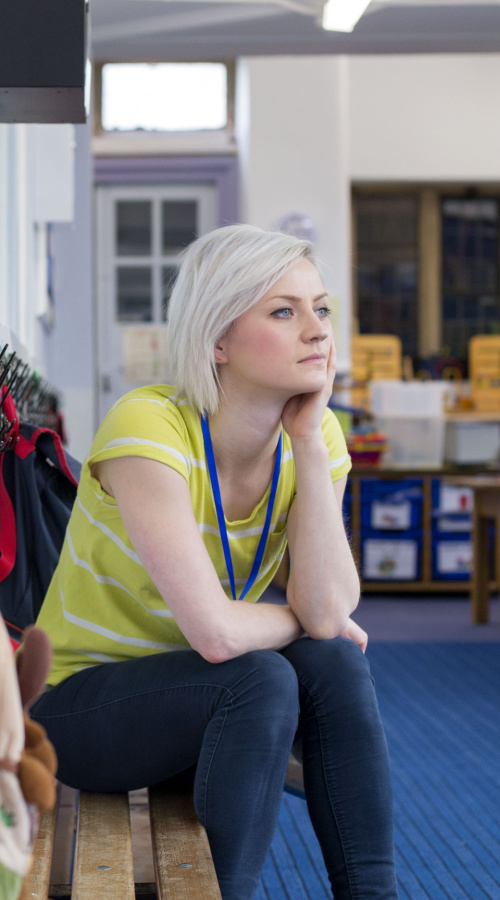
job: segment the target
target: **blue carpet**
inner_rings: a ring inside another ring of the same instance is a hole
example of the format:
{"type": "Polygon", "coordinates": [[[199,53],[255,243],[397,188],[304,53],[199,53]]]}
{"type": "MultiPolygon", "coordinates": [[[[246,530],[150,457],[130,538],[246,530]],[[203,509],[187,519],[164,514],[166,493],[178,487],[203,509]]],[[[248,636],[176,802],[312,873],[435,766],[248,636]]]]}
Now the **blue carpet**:
{"type": "MultiPolygon", "coordinates": [[[[369,655],[390,751],[394,790],[396,859],[401,900],[500,900],[500,644],[381,643],[370,646],[369,655]]],[[[262,876],[256,900],[324,900],[332,897],[322,859],[303,799],[284,795],[279,824],[262,876]]]]}

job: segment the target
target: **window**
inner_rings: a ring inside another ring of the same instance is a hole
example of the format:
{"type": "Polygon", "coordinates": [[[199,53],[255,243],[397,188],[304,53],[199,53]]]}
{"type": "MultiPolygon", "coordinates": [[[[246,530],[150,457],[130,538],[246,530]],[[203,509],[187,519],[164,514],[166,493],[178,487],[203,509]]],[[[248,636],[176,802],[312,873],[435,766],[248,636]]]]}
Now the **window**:
{"type": "Polygon", "coordinates": [[[163,134],[219,131],[232,128],[232,114],[234,90],[234,65],[226,62],[172,62],[150,63],[113,63],[98,65],[95,70],[97,119],[96,132],[100,134],[109,133],[124,133],[163,134]]]}
{"type": "Polygon", "coordinates": [[[413,356],[417,355],[417,334],[418,198],[414,195],[374,196],[359,197],[356,207],[356,230],[358,242],[357,255],[357,289],[359,329],[361,334],[391,333],[400,336],[404,353],[413,356]]]}
{"type": "Polygon", "coordinates": [[[487,334],[497,329],[499,321],[498,251],[499,245],[499,204],[497,199],[459,199],[442,199],[441,208],[442,232],[442,343],[460,358],[467,358],[469,338],[477,334],[487,334]]]}
{"type": "Polygon", "coordinates": [[[402,339],[404,355],[408,355],[417,363],[430,357],[445,356],[460,360],[467,373],[469,339],[475,334],[500,334],[500,261],[500,184],[482,188],[460,185],[358,186],[353,188],[354,271],[353,312],[358,321],[360,334],[396,334],[402,339]]]}

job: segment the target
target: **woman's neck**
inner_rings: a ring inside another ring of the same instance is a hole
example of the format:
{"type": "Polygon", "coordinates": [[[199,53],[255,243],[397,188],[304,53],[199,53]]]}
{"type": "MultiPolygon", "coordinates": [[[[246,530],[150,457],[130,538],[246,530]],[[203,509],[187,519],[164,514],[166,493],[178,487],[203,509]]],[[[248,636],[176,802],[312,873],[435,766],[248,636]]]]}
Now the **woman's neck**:
{"type": "Polygon", "coordinates": [[[246,469],[250,469],[273,458],[277,447],[281,426],[281,416],[284,404],[283,400],[269,401],[269,397],[263,398],[238,394],[237,396],[224,396],[217,413],[210,418],[210,432],[217,468],[220,474],[230,477],[232,473],[241,472],[246,469]]]}

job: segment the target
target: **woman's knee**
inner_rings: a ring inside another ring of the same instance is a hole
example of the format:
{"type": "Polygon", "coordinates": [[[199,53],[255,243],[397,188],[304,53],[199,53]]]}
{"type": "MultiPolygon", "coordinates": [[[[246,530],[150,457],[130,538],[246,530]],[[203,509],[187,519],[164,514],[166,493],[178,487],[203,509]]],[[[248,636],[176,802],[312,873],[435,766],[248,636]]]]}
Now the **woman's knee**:
{"type": "Polygon", "coordinates": [[[354,696],[360,692],[373,694],[373,681],[368,660],[359,647],[349,639],[338,637],[330,640],[318,641],[306,638],[296,642],[283,652],[295,668],[299,682],[308,687],[315,686],[319,691],[328,687],[339,694],[354,696]]]}
{"type": "Polygon", "coordinates": [[[296,722],[299,710],[299,692],[297,674],[292,664],[280,654],[275,651],[267,650],[256,650],[245,654],[239,658],[240,677],[232,690],[237,692],[239,703],[252,704],[258,715],[263,715],[268,711],[273,716],[283,717],[292,722],[296,722]]]}

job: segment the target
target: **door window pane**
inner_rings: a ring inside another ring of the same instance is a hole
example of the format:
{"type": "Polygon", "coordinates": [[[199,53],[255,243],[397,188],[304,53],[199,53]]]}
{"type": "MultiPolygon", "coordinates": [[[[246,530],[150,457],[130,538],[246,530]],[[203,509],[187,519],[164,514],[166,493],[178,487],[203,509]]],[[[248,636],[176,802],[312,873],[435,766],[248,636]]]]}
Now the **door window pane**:
{"type": "Polygon", "coordinates": [[[357,252],[358,256],[358,306],[359,328],[361,334],[395,334],[401,338],[403,353],[415,357],[417,353],[417,294],[418,286],[417,197],[413,195],[371,195],[356,197],[357,252]]]}
{"type": "Polygon", "coordinates": [[[151,254],[152,231],[151,226],[151,201],[127,201],[116,202],[116,251],[118,256],[142,256],[151,254]]]}
{"type": "Polygon", "coordinates": [[[498,296],[499,242],[499,205],[497,200],[488,198],[470,199],[459,198],[442,200],[442,247],[443,257],[442,280],[442,342],[448,353],[466,361],[468,357],[468,341],[473,335],[497,333],[499,325],[500,311],[498,296]]]}
{"type": "Polygon", "coordinates": [[[151,322],[153,318],[152,289],[152,270],[148,267],[118,266],[117,271],[117,322],[151,322]]]}
{"type": "Polygon", "coordinates": [[[162,320],[166,322],[168,311],[168,305],[173,288],[178,272],[178,267],[174,265],[169,266],[164,266],[162,270],[162,320]]]}
{"type": "Polygon", "coordinates": [[[197,201],[193,200],[169,201],[162,202],[162,240],[163,252],[166,254],[178,252],[190,244],[197,236],[197,201]]]}

